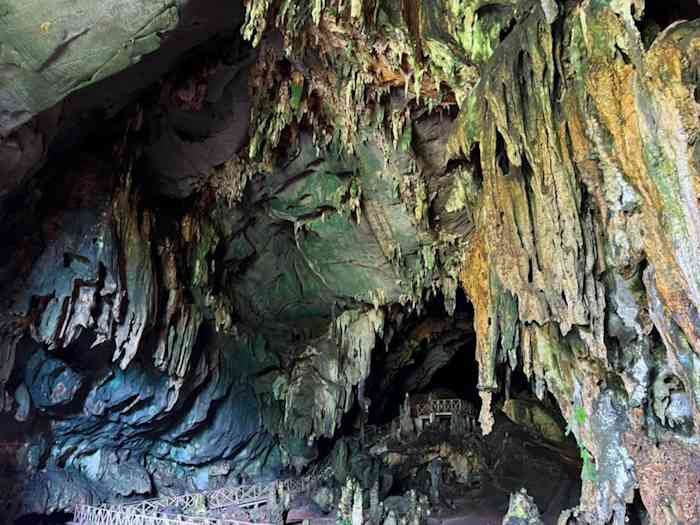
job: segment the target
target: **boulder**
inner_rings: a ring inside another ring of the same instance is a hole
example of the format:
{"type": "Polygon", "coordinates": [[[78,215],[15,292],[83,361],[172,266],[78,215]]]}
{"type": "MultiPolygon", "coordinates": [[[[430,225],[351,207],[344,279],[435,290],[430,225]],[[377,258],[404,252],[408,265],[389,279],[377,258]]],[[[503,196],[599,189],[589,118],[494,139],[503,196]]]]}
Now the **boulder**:
{"type": "Polygon", "coordinates": [[[509,399],[504,402],[502,410],[514,423],[525,426],[533,432],[540,435],[546,439],[555,442],[563,442],[565,438],[564,430],[550,411],[539,403],[535,401],[519,399],[509,399]]]}
{"type": "Polygon", "coordinates": [[[521,489],[519,492],[511,494],[509,504],[508,510],[502,521],[502,525],[544,525],[537,506],[532,498],[527,493],[526,489],[521,489]]]}

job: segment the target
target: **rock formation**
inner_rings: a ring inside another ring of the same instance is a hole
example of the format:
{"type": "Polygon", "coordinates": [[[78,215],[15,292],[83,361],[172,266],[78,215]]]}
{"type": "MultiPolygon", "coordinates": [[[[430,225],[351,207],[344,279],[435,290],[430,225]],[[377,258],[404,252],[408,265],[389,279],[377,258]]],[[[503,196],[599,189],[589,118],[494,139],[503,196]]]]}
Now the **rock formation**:
{"type": "Polygon", "coordinates": [[[1,487],[17,516],[71,512],[72,504],[180,493],[299,472],[339,452],[359,422],[384,424],[397,416],[405,394],[424,392],[435,383],[450,381],[480,406],[480,430],[500,437],[501,412],[528,427],[545,445],[576,439],[582,483],[579,505],[567,513],[569,524],[621,524],[642,512],[658,524],[700,523],[700,148],[700,8],[694,0],[325,0],[303,1],[129,0],[0,0],[0,228],[4,249],[0,264],[0,442],[18,444],[1,487]]]}
{"type": "Polygon", "coordinates": [[[510,499],[508,512],[503,521],[503,525],[541,525],[544,523],[540,518],[539,510],[530,496],[524,490],[517,493],[512,494],[510,499]]]}

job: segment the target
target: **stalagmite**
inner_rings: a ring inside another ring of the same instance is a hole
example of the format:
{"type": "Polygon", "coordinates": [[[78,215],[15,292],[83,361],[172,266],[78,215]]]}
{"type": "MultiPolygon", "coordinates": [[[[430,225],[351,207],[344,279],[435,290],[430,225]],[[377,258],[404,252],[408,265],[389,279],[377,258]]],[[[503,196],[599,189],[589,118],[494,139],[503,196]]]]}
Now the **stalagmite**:
{"type": "Polygon", "coordinates": [[[364,525],[363,495],[362,489],[358,487],[355,491],[353,497],[352,513],[351,522],[352,525],[364,525]]]}

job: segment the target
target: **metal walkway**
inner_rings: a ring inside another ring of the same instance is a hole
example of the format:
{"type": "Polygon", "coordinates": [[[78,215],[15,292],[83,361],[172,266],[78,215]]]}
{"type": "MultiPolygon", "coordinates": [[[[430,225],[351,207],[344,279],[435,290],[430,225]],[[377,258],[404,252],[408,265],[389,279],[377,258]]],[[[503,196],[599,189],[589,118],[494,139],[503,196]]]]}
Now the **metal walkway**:
{"type": "Polygon", "coordinates": [[[81,504],[76,507],[73,521],[73,525],[273,525],[265,521],[265,513],[259,511],[274,500],[279,488],[292,496],[307,492],[318,484],[319,479],[316,475],[303,478],[295,478],[264,484],[256,484],[224,488],[197,493],[151,499],[131,504],[93,506],[81,504]],[[249,519],[208,516],[205,514],[232,508],[248,511],[249,519]]]}

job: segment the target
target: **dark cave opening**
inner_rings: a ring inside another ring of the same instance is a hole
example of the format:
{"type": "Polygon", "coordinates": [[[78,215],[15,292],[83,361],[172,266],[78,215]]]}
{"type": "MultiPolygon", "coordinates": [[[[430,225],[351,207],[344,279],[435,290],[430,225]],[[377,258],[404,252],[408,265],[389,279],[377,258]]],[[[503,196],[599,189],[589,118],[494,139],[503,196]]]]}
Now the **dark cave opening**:
{"type": "MultiPolygon", "coordinates": [[[[360,447],[364,454],[388,454],[396,463],[391,470],[391,482],[385,494],[397,498],[411,489],[427,495],[439,484],[441,494],[435,509],[443,518],[494,519],[506,512],[510,494],[525,488],[539,506],[545,523],[554,523],[562,510],[577,505],[581,490],[581,461],[574,437],[566,432],[566,422],[553,396],[547,392],[541,400],[535,395],[534,386],[519,367],[511,371],[505,362],[497,366],[499,390],[493,393],[492,410],[495,421],[491,433],[483,436],[478,418],[481,402],[477,386],[479,381],[473,308],[460,288],[454,299],[454,312],[443,294],[437,293],[420,312],[415,312],[405,319],[388,349],[379,343],[365,390],[372,400],[366,428],[378,428],[387,434],[381,445],[377,445],[374,435],[369,431],[360,447]],[[459,428],[454,422],[455,414],[439,413],[422,417],[417,408],[426,404],[436,400],[460,399],[467,404],[466,422],[459,428]],[[410,406],[412,433],[405,435],[406,406],[410,406]]],[[[344,437],[351,440],[359,434],[361,414],[358,406],[347,415],[344,437]]],[[[329,443],[324,449],[328,453],[334,447],[329,443]]]]}
{"type": "Polygon", "coordinates": [[[444,295],[439,291],[428,301],[420,312],[414,312],[402,325],[399,334],[387,349],[380,340],[374,355],[366,390],[372,399],[369,423],[382,425],[398,416],[400,407],[406,395],[425,395],[434,389],[450,391],[457,397],[478,405],[480,401],[476,388],[478,371],[475,359],[475,340],[473,330],[473,309],[462,290],[458,288],[454,303],[454,313],[448,313],[444,295]]]}
{"type": "Polygon", "coordinates": [[[659,25],[660,29],[664,29],[676,21],[685,20],[693,20],[700,17],[700,4],[692,0],[653,0],[645,3],[645,12],[643,21],[652,21],[659,25]]]}
{"type": "MultiPolygon", "coordinates": [[[[0,414],[0,522],[7,517],[16,516],[21,504],[21,500],[19,496],[23,491],[26,480],[22,471],[18,468],[17,459],[18,447],[25,440],[32,430],[32,424],[15,421],[12,415],[0,414]]],[[[24,523],[36,523],[36,520],[24,523]]]]}
{"type": "Polygon", "coordinates": [[[55,512],[47,515],[43,514],[28,514],[24,515],[15,521],[15,525],[58,525],[68,523],[70,523],[73,518],[73,513],[63,512],[55,512]]]}
{"type": "Polygon", "coordinates": [[[649,515],[642,500],[639,489],[634,490],[634,497],[632,502],[627,505],[626,515],[629,525],[644,525],[650,522],[649,515]]]}
{"type": "Polygon", "coordinates": [[[683,20],[688,21],[700,18],[700,4],[692,0],[655,0],[646,2],[644,14],[637,24],[643,40],[644,46],[648,49],[653,43],[657,35],[674,23],[683,20]]]}
{"type": "Polygon", "coordinates": [[[406,370],[403,379],[404,388],[408,393],[426,395],[433,391],[460,398],[474,404],[478,409],[480,402],[477,386],[478,382],[478,368],[476,358],[476,341],[473,328],[474,316],[473,307],[466,297],[462,289],[458,288],[456,293],[454,311],[452,315],[448,314],[443,294],[439,293],[427,304],[424,316],[440,327],[440,319],[452,322],[450,329],[441,328],[442,331],[435,341],[431,339],[421,341],[422,351],[417,357],[415,367],[427,369],[426,377],[420,377],[419,388],[409,388],[417,381],[415,370],[406,370]],[[444,352],[435,359],[435,348],[444,352]],[[426,385],[427,374],[431,375],[426,385]]]}
{"type": "Polygon", "coordinates": [[[433,390],[445,390],[453,393],[460,398],[468,401],[478,407],[480,403],[477,386],[478,380],[478,370],[475,360],[475,346],[472,342],[460,348],[448,362],[434,374],[428,387],[426,387],[421,393],[427,393],[433,390]]]}

